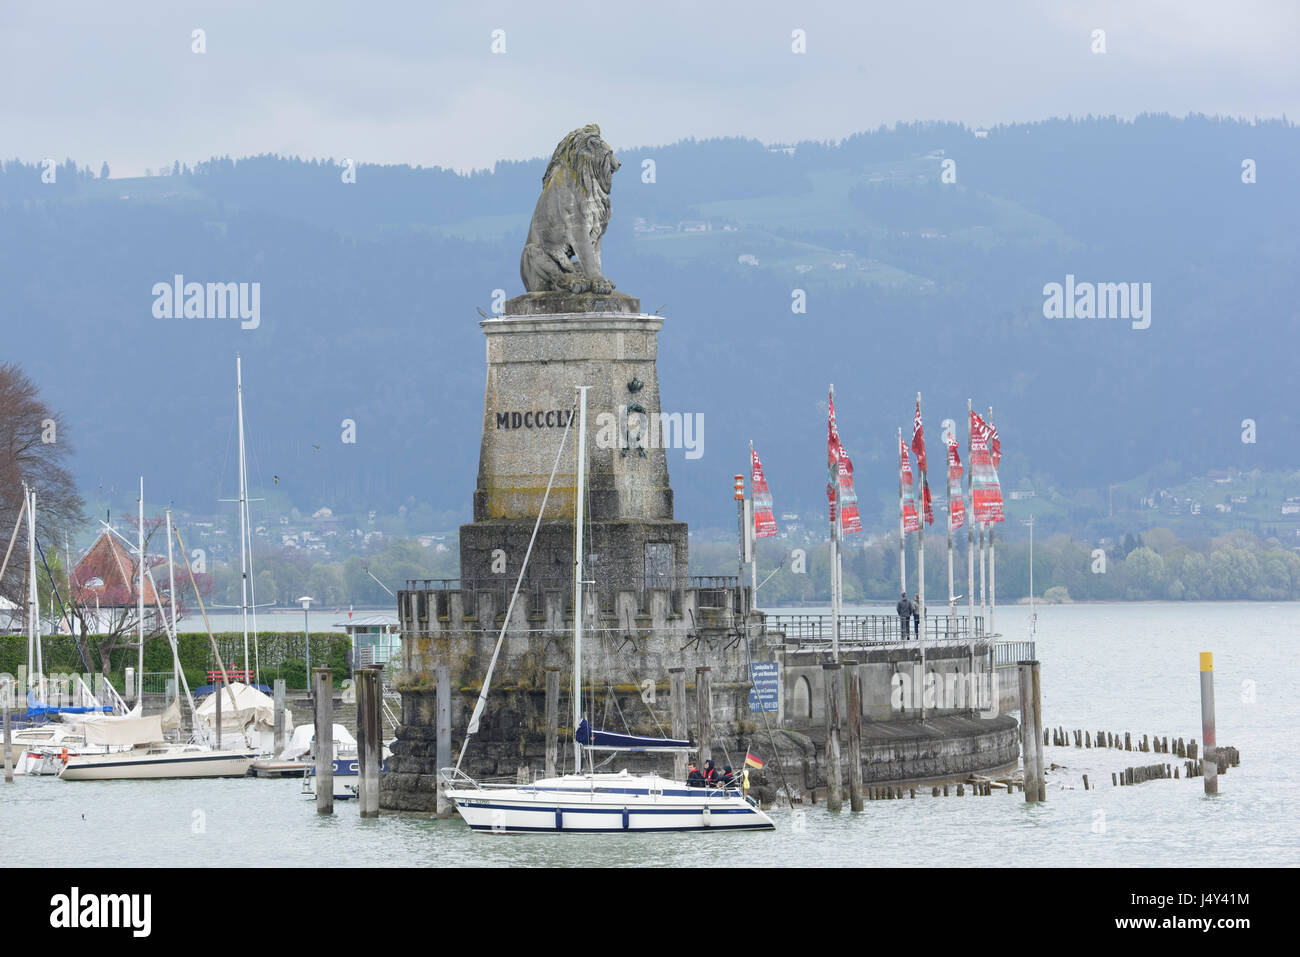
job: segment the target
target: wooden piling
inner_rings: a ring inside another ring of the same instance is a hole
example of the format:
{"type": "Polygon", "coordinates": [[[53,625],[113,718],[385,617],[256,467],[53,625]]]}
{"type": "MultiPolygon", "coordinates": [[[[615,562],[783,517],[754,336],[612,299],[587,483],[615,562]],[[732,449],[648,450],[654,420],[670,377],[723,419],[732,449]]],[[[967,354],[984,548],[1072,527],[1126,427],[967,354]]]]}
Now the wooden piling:
{"type": "Polygon", "coordinates": [[[218,676],[215,682],[215,718],[216,740],[216,750],[222,750],[222,704],[224,685],[223,676],[218,676]]]}
{"type": "Polygon", "coordinates": [[[861,711],[860,680],[856,661],[845,661],[846,715],[849,774],[849,789],[851,810],[860,811],[863,807],[863,777],[861,757],[861,711]]]}
{"type": "Polygon", "coordinates": [[[698,755],[699,766],[702,771],[706,762],[711,759],[711,668],[707,666],[697,666],[696,671],[697,718],[700,737],[698,755]]]}
{"type": "MultiPolygon", "coordinates": [[[[964,796],[964,786],[962,783],[958,783],[956,787],[956,796],[964,796]]],[[[945,785],[945,796],[947,796],[947,789],[945,785]]]]}
{"type": "Polygon", "coordinates": [[[379,814],[379,776],[382,757],[380,709],[380,671],[372,666],[354,669],[356,693],[357,718],[358,768],[359,776],[357,792],[360,818],[377,818],[379,814]]]}
{"type": "Polygon", "coordinates": [[[272,753],[277,759],[286,746],[285,735],[285,724],[284,720],[286,689],[285,679],[276,678],[273,685],[274,720],[273,743],[272,753]]]}
{"type": "Polygon", "coordinates": [[[1085,791],[1089,790],[1089,784],[1088,775],[1084,774],[1083,777],[1083,785],[1085,791]]]}
{"type": "Polygon", "coordinates": [[[2,740],[0,744],[3,749],[3,757],[4,779],[5,783],[12,783],[14,779],[11,751],[12,741],[10,706],[11,687],[12,679],[6,677],[0,684],[0,705],[2,728],[2,740]]]}
{"type": "Polygon", "coordinates": [[[1026,791],[1026,801],[1036,801],[1036,784],[1038,777],[1035,767],[1035,763],[1039,749],[1038,744],[1042,740],[1034,720],[1032,675],[1031,662],[1025,659],[1017,664],[1019,683],[1020,705],[1022,728],[1022,750],[1023,774],[1026,782],[1033,782],[1026,791]]]}
{"type": "Polygon", "coordinates": [[[826,731],[826,754],[827,808],[833,811],[841,811],[843,801],[840,738],[840,698],[843,681],[840,663],[823,663],[824,704],[826,731]]]}
{"type": "MultiPolygon", "coordinates": [[[[559,667],[548,666],[545,673],[545,709],[546,731],[544,763],[544,778],[555,778],[558,754],[559,667]]],[[[684,761],[684,756],[678,754],[675,758],[675,771],[677,761],[684,761]]],[[[673,726],[673,736],[677,737],[679,728],[673,726]]],[[[673,780],[685,780],[683,776],[673,780]]]]}
{"type": "Polygon", "coordinates": [[[435,749],[436,763],[435,786],[435,813],[438,818],[451,818],[455,813],[454,803],[443,792],[451,785],[443,779],[441,770],[451,766],[451,709],[450,664],[445,654],[440,654],[435,666],[436,684],[435,708],[436,736],[435,749]]]}
{"type": "Polygon", "coordinates": [[[1200,675],[1203,754],[1202,759],[1204,782],[1204,794],[1209,795],[1218,794],[1218,773],[1216,747],[1216,724],[1213,676],[1213,661],[1211,652],[1201,652],[1200,657],[1200,675]]]}
{"type": "Polygon", "coordinates": [[[1091,736],[1090,732],[1085,732],[1085,748],[1090,749],[1092,746],[1091,736]]]}
{"type": "MultiPolygon", "coordinates": [[[[332,673],[328,668],[313,669],[312,681],[315,715],[315,765],[316,805],[318,814],[333,814],[333,759],[334,755],[332,673]]],[[[218,690],[218,703],[221,698],[218,690]]]]}

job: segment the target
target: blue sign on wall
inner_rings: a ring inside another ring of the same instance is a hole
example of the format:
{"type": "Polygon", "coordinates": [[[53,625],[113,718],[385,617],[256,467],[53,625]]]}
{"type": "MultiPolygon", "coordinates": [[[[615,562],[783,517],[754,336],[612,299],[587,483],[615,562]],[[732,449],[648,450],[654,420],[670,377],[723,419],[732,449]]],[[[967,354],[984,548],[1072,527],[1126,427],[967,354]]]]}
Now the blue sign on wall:
{"type": "Polygon", "coordinates": [[[749,708],[752,713],[778,711],[779,691],[779,662],[765,662],[752,664],[753,687],[749,693],[749,708]]]}

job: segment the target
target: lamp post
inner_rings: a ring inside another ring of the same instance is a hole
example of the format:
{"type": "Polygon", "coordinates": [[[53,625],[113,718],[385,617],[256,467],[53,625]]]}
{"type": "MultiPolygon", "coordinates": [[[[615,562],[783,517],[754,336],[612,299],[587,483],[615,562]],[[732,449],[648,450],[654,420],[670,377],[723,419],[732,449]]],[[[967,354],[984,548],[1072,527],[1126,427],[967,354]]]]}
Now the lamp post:
{"type": "Polygon", "coordinates": [[[310,605],[314,598],[307,596],[302,596],[298,600],[301,604],[304,611],[304,634],[306,671],[308,680],[308,689],[311,690],[311,672],[309,631],[308,620],[308,612],[310,605]]]}

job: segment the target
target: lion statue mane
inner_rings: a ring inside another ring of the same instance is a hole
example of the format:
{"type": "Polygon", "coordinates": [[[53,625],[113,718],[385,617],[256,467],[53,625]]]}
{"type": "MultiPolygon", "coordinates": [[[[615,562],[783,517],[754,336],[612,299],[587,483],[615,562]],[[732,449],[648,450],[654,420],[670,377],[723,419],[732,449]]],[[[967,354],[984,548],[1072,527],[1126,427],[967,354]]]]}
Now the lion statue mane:
{"type": "Polygon", "coordinates": [[[543,189],[535,207],[520,265],[521,278],[527,292],[556,292],[609,294],[616,285],[602,275],[601,242],[610,218],[610,191],[613,174],[621,165],[595,123],[570,132],[557,146],[543,176],[543,189]]]}

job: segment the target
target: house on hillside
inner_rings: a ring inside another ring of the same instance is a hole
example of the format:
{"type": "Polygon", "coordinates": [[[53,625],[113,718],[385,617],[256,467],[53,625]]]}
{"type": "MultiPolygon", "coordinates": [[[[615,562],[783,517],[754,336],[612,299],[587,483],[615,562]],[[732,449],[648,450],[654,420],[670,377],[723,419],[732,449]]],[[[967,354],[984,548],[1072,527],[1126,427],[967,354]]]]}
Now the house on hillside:
{"type": "MultiPolygon", "coordinates": [[[[72,600],[80,609],[88,627],[94,632],[104,632],[125,615],[134,615],[137,607],[137,565],[135,557],[112,532],[104,531],[76,563],[71,578],[72,600]]],[[[160,603],[164,609],[171,603],[166,593],[156,592],[147,570],[143,585],[144,623],[146,631],[160,626],[158,615],[160,603]]],[[[149,570],[165,562],[161,556],[147,556],[149,570]]]]}

